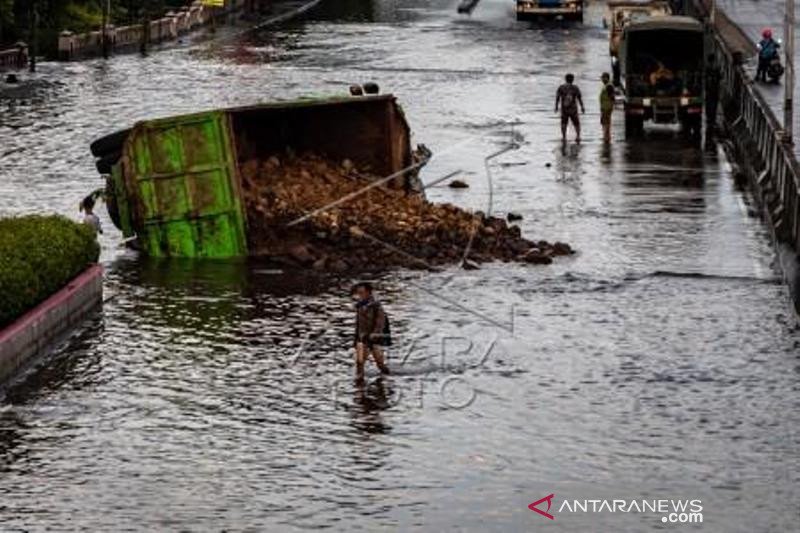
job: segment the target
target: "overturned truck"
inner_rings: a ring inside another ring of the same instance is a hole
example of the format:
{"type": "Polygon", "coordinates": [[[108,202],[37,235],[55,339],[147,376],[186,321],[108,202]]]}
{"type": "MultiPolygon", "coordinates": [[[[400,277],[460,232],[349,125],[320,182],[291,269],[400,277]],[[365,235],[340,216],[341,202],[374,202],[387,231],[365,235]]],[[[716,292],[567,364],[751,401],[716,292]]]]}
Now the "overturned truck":
{"type": "Polygon", "coordinates": [[[553,256],[572,252],[567,245],[524,240],[519,228],[494,217],[470,213],[455,206],[427,202],[417,172],[431,154],[423,149],[411,150],[410,131],[401,108],[392,95],[302,100],[220,110],[141,122],[130,129],[98,139],[91,146],[99,172],[107,177],[106,195],[109,214],[126,237],[136,237],[140,248],[152,257],[222,258],[260,256],[315,268],[339,270],[397,266],[424,267],[448,262],[477,263],[498,259],[548,264],[553,256]]]}

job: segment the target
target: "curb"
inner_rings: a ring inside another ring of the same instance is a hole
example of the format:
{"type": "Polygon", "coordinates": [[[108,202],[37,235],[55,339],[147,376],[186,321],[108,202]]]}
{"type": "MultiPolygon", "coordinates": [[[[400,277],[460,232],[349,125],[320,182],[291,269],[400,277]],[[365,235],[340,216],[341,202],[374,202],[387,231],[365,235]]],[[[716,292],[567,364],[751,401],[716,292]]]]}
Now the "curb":
{"type": "Polygon", "coordinates": [[[38,357],[46,353],[55,341],[66,332],[82,322],[89,313],[102,302],[102,282],[103,268],[99,265],[92,265],[85,270],[61,289],[0,331],[0,384],[4,383],[15,376],[18,372],[38,357]]]}

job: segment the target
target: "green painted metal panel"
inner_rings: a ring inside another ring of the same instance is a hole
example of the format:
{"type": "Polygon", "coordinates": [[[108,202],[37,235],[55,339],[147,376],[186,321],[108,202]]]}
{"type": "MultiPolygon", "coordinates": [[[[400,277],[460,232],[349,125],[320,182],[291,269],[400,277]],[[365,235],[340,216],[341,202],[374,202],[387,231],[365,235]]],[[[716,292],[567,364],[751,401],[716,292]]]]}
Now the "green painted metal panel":
{"type": "Polygon", "coordinates": [[[129,204],[141,242],[149,255],[157,257],[190,257],[225,258],[246,255],[245,219],[238,188],[238,179],[227,113],[223,110],[157,120],[137,124],[126,143],[126,182],[129,204]]]}
{"type": "Polygon", "coordinates": [[[122,165],[121,163],[117,163],[112,167],[111,182],[113,190],[108,192],[113,195],[117,207],[117,211],[119,215],[120,227],[125,237],[131,237],[135,235],[132,224],[130,208],[125,188],[122,165]]]}

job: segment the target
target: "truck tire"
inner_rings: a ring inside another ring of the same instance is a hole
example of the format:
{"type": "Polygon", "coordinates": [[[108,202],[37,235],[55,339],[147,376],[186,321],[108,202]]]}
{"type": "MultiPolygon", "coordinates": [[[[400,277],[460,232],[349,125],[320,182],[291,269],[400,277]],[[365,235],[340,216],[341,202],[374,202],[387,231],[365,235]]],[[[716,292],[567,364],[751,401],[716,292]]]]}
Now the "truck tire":
{"type": "Polygon", "coordinates": [[[112,166],[116,164],[120,159],[122,155],[121,149],[118,151],[110,152],[103,155],[103,156],[96,160],[96,168],[99,173],[104,175],[107,174],[111,174],[112,166]]]}
{"type": "Polygon", "coordinates": [[[90,144],[91,153],[96,157],[102,157],[109,153],[121,151],[124,143],[131,130],[129,129],[125,129],[108,135],[96,140],[90,144]]]}
{"type": "Polygon", "coordinates": [[[641,137],[643,134],[643,118],[639,116],[631,115],[625,115],[625,133],[626,139],[632,139],[641,137]]]}
{"type": "Polygon", "coordinates": [[[702,134],[702,115],[697,114],[685,117],[682,121],[681,127],[682,125],[683,132],[686,136],[692,139],[699,139],[702,134]]]}

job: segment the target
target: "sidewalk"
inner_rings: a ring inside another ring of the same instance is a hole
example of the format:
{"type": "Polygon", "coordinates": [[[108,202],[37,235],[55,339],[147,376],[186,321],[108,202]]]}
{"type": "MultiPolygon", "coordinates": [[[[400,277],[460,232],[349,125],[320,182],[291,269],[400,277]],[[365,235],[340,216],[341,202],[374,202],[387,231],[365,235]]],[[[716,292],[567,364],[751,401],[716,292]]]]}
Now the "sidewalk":
{"type": "MultiPolygon", "coordinates": [[[[771,28],[775,37],[783,41],[784,23],[784,8],[785,4],[783,0],[717,0],[717,10],[723,12],[722,20],[718,19],[718,24],[723,23],[726,15],[750,40],[754,47],[746,54],[748,68],[754,75],[756,68],[756,53],[755,44],[760,38],[762,30],[767,27],[771,28]]],[[[783,84],[775,85],[759,83],[756,86],[762,96],[769,105],[776,119],[782,124],[784,113],[783,109],[784,89],[783,84]]],[[[795,85],[795,112],[794,116],[795,132],[800,125],[800,100],[797,96],[799,86],[795,85]]],[[[795,154],[800,159],[800,142],[795,142],[795,154]]],[[[796,25],[795,30],[795,42],[800,42],[796,25]]]]}

